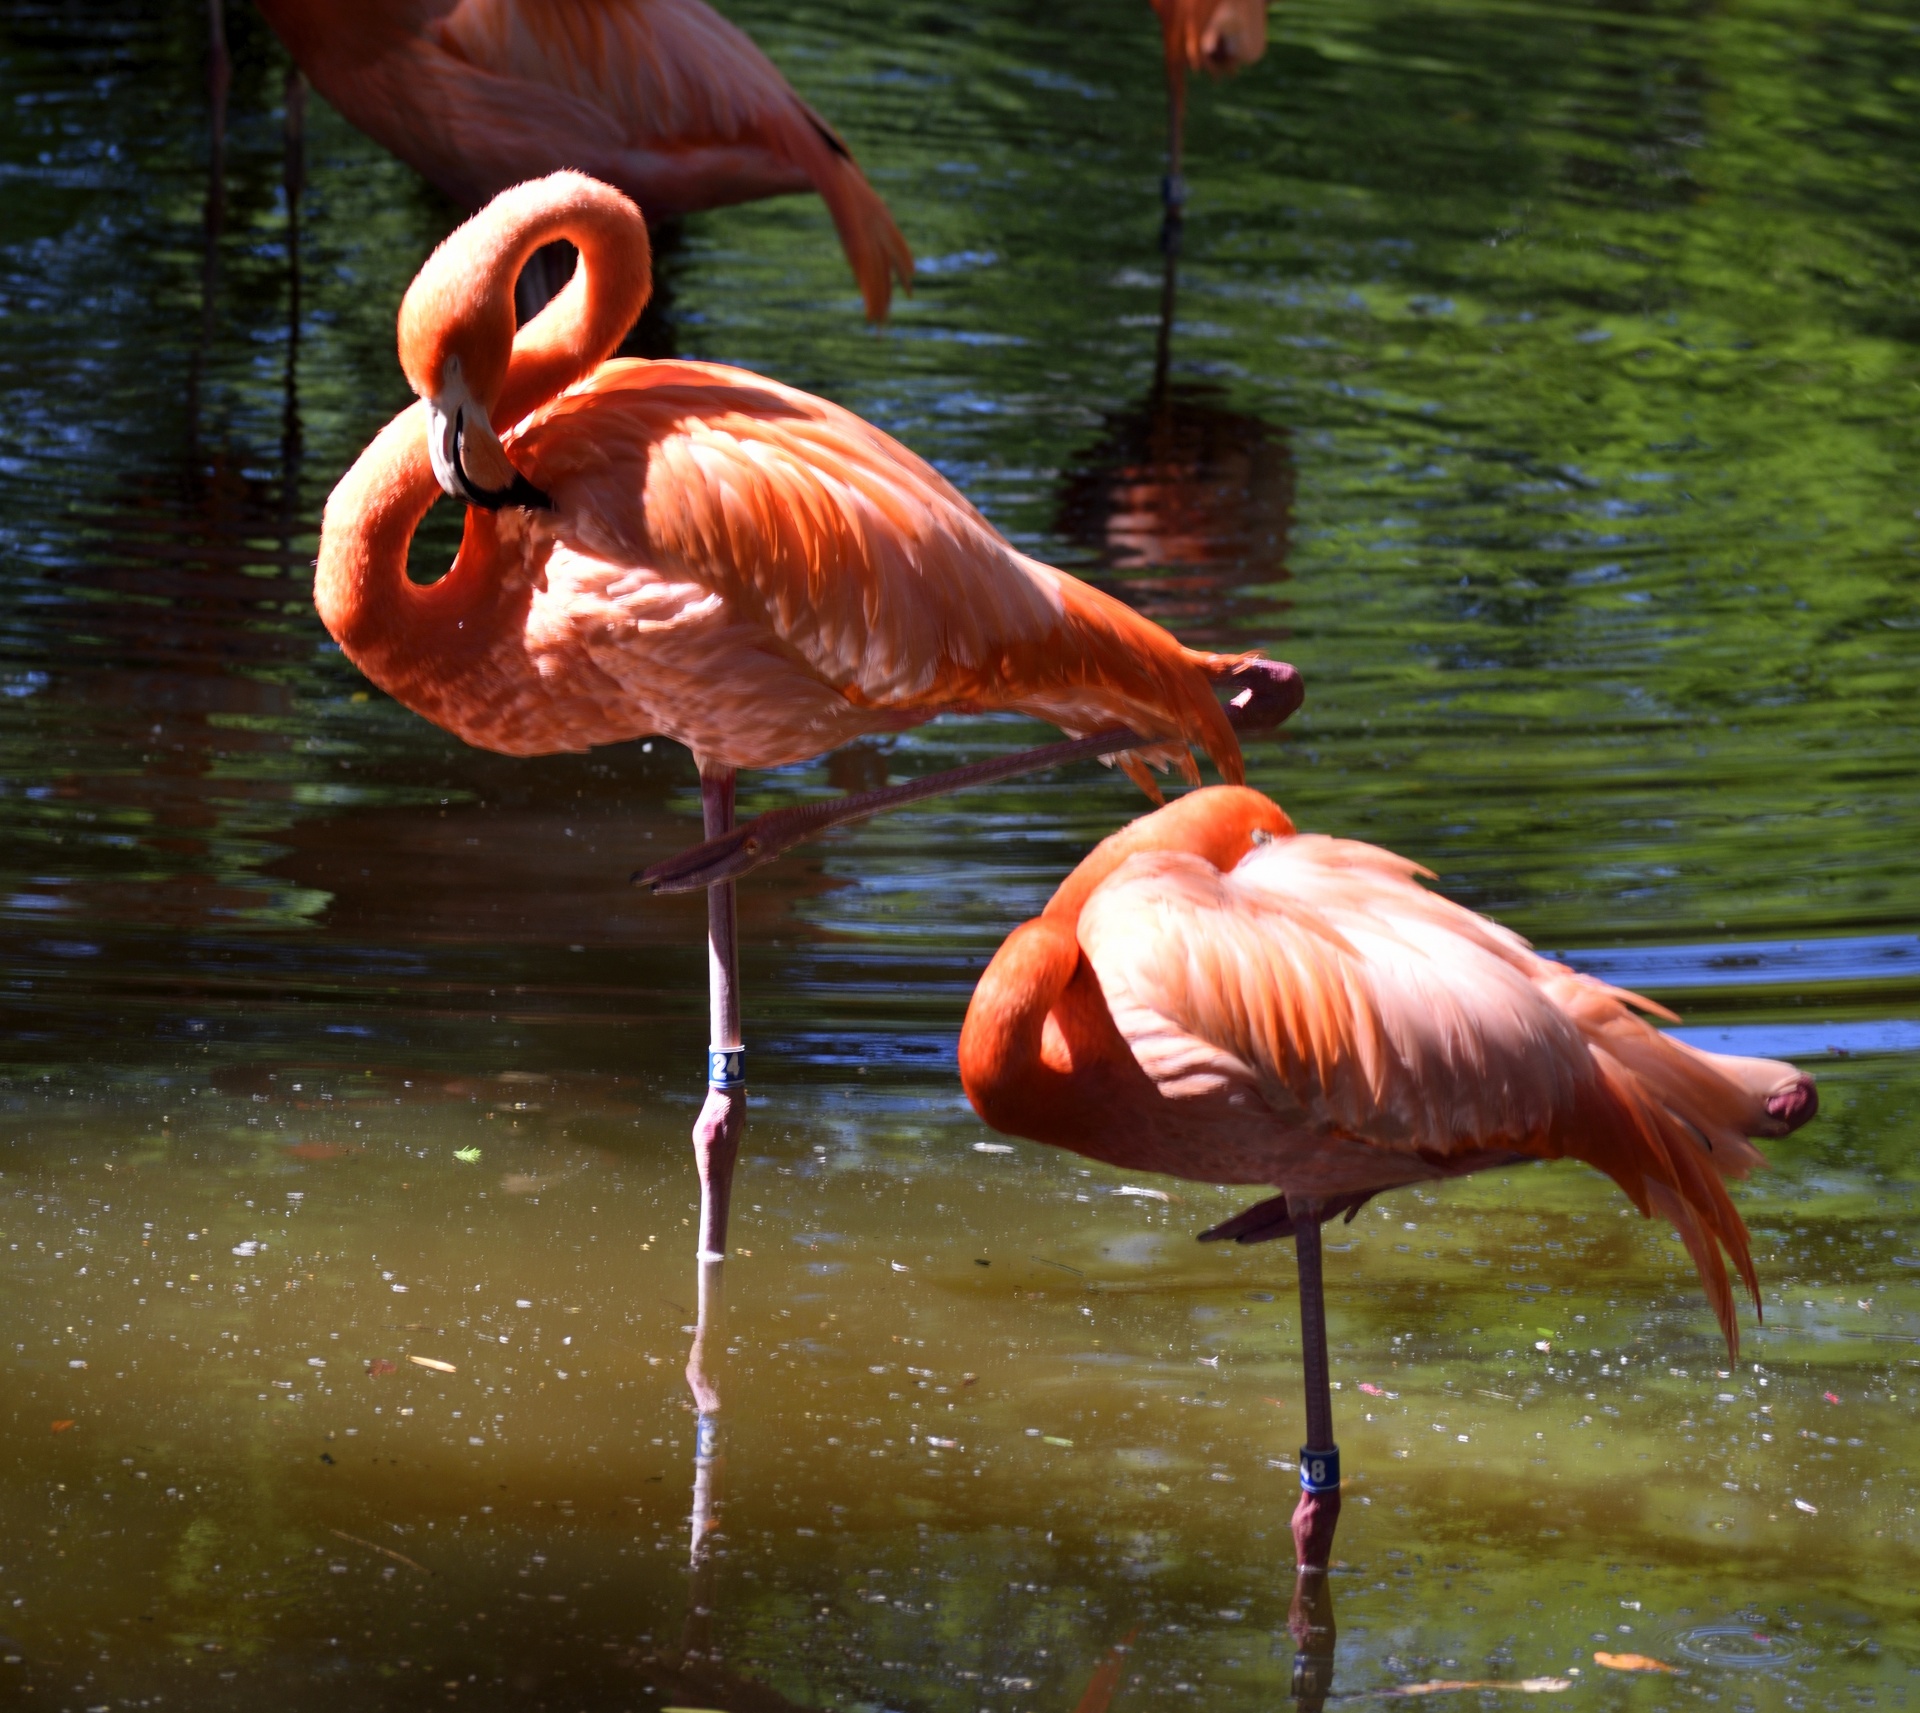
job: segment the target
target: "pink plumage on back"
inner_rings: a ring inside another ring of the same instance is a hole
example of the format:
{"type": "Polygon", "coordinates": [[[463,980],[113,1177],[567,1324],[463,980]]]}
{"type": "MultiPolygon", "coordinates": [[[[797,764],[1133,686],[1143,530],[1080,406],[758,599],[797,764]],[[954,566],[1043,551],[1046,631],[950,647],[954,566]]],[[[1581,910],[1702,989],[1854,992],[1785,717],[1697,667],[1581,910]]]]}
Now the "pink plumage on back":
{"type": "Polygon", "coordinates": [[[1654,1028],[1637,1013],[1661,1008],[1537,955],[1518,936],[1422,887],[1418,866],[1370,844],[1294,833],[1279,812],[1251,791],[1200,791],[1129,829],[1121,859],[1088,858],[1096,882],[1013,936],[981,982],[962,1042],[962,1079],[989,1122],[1125,1165],[1218,1182],[1266,1183],[1320,1205],[1517,1159],[1575,1156],[1610,1174],[1639,1206],[1668,1216],[1688,1245],[1731,1345],[1736,1338],[1721,1246],[1757,1297],[1745,1230],[1721,1183],[1764,1162],[1747,1137],[1782,1135],[1813,1114],[1812,1083],[1789,1065],[1703,1053],[1654,1028]],[[1019,1021],[1045,1000],[1047,1023],[1023,1052],[1019,1021]],[[1035,979],[1042,940],[1055,948],[1052,977],[1035,979]],[[1088,1108],[1076,1113],[1069,1096],[1078,1075],[1088,1108]],[[1238,843],[1219,829],[1245,824],[1238,843]]]}

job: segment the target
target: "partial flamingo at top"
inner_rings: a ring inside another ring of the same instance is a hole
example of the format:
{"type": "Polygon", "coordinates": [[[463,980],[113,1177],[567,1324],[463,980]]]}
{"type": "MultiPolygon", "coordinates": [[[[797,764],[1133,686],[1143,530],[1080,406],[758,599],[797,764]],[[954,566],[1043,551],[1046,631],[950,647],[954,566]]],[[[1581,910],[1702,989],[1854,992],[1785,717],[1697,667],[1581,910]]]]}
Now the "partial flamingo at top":
{"type": "MultiPolygon", "coordinates": [[[[337,486],[326,508],[314,594],[320,613],[348,656],[397,699],[477,746],[517,754],[553,753],[659,734],[688,745],[706,774],[805,760],[862,735],[898,731],[950,711],[1017,710],[1078,735],[1124,726],[1153,741],[1144,753],[1198,778],[1188,745],[1206,752],[1226,779],[1242,776],[1238,743],[1212,688],[1241,658],[1190,650],[1116,599],[1016,551],[943,477],[905,447],[844,409],[744,370],[684,361],[604,361],[648,296],[646,224],[625,195],[578,173],[560,173],[505,193],[450,237],[420,271],[400,310],[401,363],[421,401],[391,422],[337,486]],[[453,569],[431,586],[408,579],[407,544],[442,491],[468,502],[465,537],[453,569]],[[515,334],[511,283],[536,247],[563,237],[579,247],[582,267],[550,306],[515,334]]],[[[1151,791],[1137,753],[1122,764],[1151,791]]]]}
{"type": "Polygon", "coordinates": [[[1765,1163],[1747,1138],[1785,1136],[1817,1111],[1813,1081],[1786,1063],[1703,1052],[1653,1027],[1639,1012],[1672,1019],[1662,1007],[1535,954],[1519,936],[1423,887],[1419,865],[1370,844],[1297,832],[1285,813],[1256,791],[1221,787],[1193,793],[1103,841],[1063,883],[1043,913],[1008,936],[977,987],[960,1037],[960,1075],[976,1111],[995,1128],[1065,1147],[1123,1168],[1281,1190],[1208,1235],[1247,1241],[1292,1233],[1296,1221],[1354,1208],[1380,1190],[1539,1159],[1579,1158],[1611,1176],[1640,1210],[1669,1219],[1692,1255],[1731,1350],[1738,1346],[1723,1249],[1759,1305],[1747,1231],[1722,1182],[1765,1163]]]}
{"type": "Polygon", "coordinates": [[[1168,173],[1164,192],[1169,212],[1176,215],[1184,202],[1183,143],[1187,73],[1201,71],[1217,76],[1237,71],[1258,61],[1265,52],[1267,0],[1151,0],[1161,24],[1168,99],[1168,173]]]}
{"type": "Polygon", "coordinates": [[[564,168],[582,170],[627,192],[651,220],[811,189],[827,203],[871,320],[885,319],[894,283],[910,289],[913,259],[889,212],[834,129],[796,93],[752,40],[700,0],[258,0],[262,11],[302,71],[345,117],[470,210],[515,184],[564,168]]]}

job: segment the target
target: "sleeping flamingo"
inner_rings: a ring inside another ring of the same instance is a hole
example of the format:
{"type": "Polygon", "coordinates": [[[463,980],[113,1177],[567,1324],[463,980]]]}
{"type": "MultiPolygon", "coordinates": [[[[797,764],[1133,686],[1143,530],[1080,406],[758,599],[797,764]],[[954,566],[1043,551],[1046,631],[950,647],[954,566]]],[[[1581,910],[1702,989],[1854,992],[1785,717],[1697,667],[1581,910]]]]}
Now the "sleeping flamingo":
{"type": "MultiPolygon", "coordinates": [[[[1291,668],[1192,651],[1115,599],[1018,553],[930,466],[850,412],[747,371],[693,362],[606,361],[649,293],[649,241],[640,211],[616,189],[566,171],[506,192],[448,238],[419,271],[399,311],[400,362],[419,400],[384,428],[330,495],[314,583],[318,611],[347,656],[394,698],[477,746],[515,755],[554,754],[658,733],[689,746],[699,766],[707,834],[731,828],[736,770],[800,762],[864,734],[897,732],[953,710],[1015,709],[1085,735],[1154,794],[1142,758],[1198,775],[1188,744],[1203,749],[1226,779],[1241,777],[1240,749],[1212,682],[1243,677],[1239,701],[1277,686],[1282,718],[1300,699],[1291,668]],[[406,553],[422,517],[443,491],[469,506],[455,565],[431,586],[409,580],[406,553]],[[582,263],[558,297],[515,335],[512,288],[524,258],[556,238],[577,245],[582,263]]],[[[708,1097],[694,1133],[702,1185],[700,1253],[723,1256],[729,1187],[745,1107],[731,873],[708,873],[711,1042],[708,1097]]]]}
{"type": "MultiPolygon", "coordinates": [[[[871,320],[885,319],[894,281],[910,287],[913,259],[882,199],[872,189],[844,143],[745,34],[700,0],[258,0],[261,10],[302,72],[347,119],[470,210],[520,181],[562,168],[577,168],[625,190],[656,220],[811,188],[827,203],[871,320]]],[[[213,0],[217,56],[221,0],[213,0]]]]}
{"type": "Polygon", "coordinates": [[[1271,1185],[1282,1192],[1202,1235],[1245,1243],[1292,1235],[1297,1250],[1308,1434],[1293,1530],[1302,1569],[1325,1569],[1339,1508],[1338,1454],[1332,1436],[1319,1225],[1386,1189],[1533,1159],[1572,1156],[1607,1172],[1642,1212],[1664,1214],[1687,1246],[1730,1347],[1738,1349],[1733,1297],[1719,1253],[1723,1247],[1760,1306],[1746,1230],[1721,1181],[1765,1163],[1747,1138],[1785,1136],[1816,1113],[1814,1083],[1789,1064],[1701,1052],[1653,1028],[1635,1012],[1672,1013],[1537,955],[1516,934],[1421,887],[1419,866],[1374,845],[1297,832],[1285,813],[1255,790],[1223,786],[1191,793],[1102,841],[1061,885],[1043,912],[1006,939],[975,989],[959,1043],[960,1076],[975,1110],[991,1126],[1124,1167],[1214,1182],[1271,1185]]]}
{"type": "Polygon", "coordinates": [[[1259,60],[1265,52],[1267,0],[1151,0],[1161,24],[1167,84],[1168,122],[1167,171],[1163,186],[1168,248],[1177,241],[1178,224],[1184,206],[1183,143],[1187,73],[1202,70],[1216,76],[1236,71],[1259,60]]]}

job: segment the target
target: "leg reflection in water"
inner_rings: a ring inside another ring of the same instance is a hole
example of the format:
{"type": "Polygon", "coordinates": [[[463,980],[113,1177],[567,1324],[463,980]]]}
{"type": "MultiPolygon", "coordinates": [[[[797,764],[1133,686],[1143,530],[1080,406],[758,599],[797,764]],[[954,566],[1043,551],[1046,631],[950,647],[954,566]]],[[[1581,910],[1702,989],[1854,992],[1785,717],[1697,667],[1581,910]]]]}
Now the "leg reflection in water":
{"type": "MultiPolygon", "coordinates": [[[[696,1413],[695,1451],[689,1536],[689,1576],[686,1615],[677,1647],[669,1647],[640,1661],[640,1676],[665,1705],[727,1713],[811,1713],[765,1684],[729,1671],[722,1656],[717,1624],[724,1536],[722,1524],[726,1443],[722,1404],[729,1378],[726,1371],[725,1261],[710,1260],[699,1263],[696,1323],[685,1374],[696,1413]]],[[[1323,1569],[1303,1569],[1299,1571],[1287,1617],[1295,1647],[1291,1695],[1305,1713],[1321,1713],[1332,1689],[1335,1632],[1329,1576],[1323,1569]]],[[[1138,1631],[1130,1631],[1093,1673],[1074,1713],[1103,1713],[1121,1685],[1138,1631]]]]}
{"type": "Polygon", "coordinates": [[[1303,1567],[1298,1571],[1287,1622],[1296,1650],[1292,1672],[1291,1695],[1305,1713],[1321,1713],[1332,1689],[1336,1630],[1332,1606],[1330,1577],[1325,1571],[1303,1567]]]}
{"type": "Polygon", "coordinates": [[[714,1259],[699,1262],[696,1323],[686,1373],[696,1412],[695,1457],[689,1539],[690,1553],[686,1616],[677,1649],[667,1649],[642,1661],[641,1674],[665,1704],[729,1713],[810,1713],[766,1685],[726,1670],[719,1653],[716,1632],[725,1448],[722,1409],[727,1334],[725,1322],[725,1261],[714,1259]]]}

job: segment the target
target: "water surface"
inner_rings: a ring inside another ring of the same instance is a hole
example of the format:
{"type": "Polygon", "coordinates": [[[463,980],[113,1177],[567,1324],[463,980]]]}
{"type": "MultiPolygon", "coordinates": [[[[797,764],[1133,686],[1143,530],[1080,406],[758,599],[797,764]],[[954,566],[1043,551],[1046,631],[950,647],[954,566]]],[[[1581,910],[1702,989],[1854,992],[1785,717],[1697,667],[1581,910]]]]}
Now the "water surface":
{"type": "MultiPolygon", "coordinates": [[[[362,1706],[1073,1709],[1123,1641],[1114,1706],[1268,1706],[1289,1692],[1292,1463],[1301,1434],[1290,1255],[1193,1244],[1246,1196],[1119,1175],[984,1132],[958,1097],[952,1047],[971,982],[999,940],[1138,799],[1095,768],[918,808],[799,853],[742,888],[755,1098],[725,1291],[702,1360],[720,1401],[702,1562],[690,1570],[693,1119],[705,1022],[699,902],[637,898],[628,870],[695,836],[693,767],[667,743],[529,763],[469,752],[361,682],[312,615],[309,570],[326,489],[406,394],[391,349],[399,293],[457,213],[316,102],[297,246],[284,197],[278,49],[242,10],[221,198],[210,203],[200,11],[22,4],[0,26],[0,1313],[0,1685],[23,1706],[362,1706]]],[[[1330,1242],[1336,1412],[1351,1479],[1333,1584],[1337,1696],[1432,1681],[1565,1678],[1562,1704],[1904,1707],[1920,1663],[1920,1243],[1913,1118],[1920,1087],[1915,430],[1920,14],[1790,0],[1744,7],[1287,0],[1263,64],[1194,100],[1190,214],[1160,380],[1159,73],[1148,9],[750,4],[729,7],[851,139],[924,263],[888,334],[867,332],[823,210],[800,198],[691,220],[665,239],[652,348],[747,364],[846,402],[933,459],[1022,546],[1099,581],[1198,644],[1264,648],[1301,666],[1310,703],[1251,771],[1305,826],[1389,843],[1542,945],[1682,1010],[1694,1040],[1797,1056],[1820,1076],[1824,1112],[1736,1196],[1754,1233],[1766,1318],[1730,1363],[1676,1243],[1571,1164],[1385,1197],[1330,1242]],[[1685,1675],[1611,1675],[1595,1651],[1653,1655],[1685,1675]]],[[[744,784],[753,809],[1034,741],[1021,721],[957,720],[744,784]]],[[[457,526],[440,507],[418,553],[444,562],[457,526]]]]}

